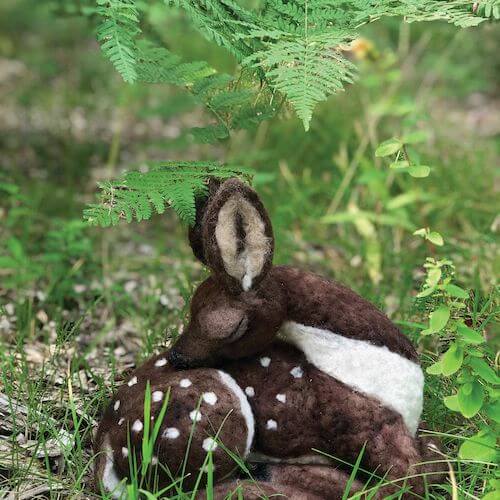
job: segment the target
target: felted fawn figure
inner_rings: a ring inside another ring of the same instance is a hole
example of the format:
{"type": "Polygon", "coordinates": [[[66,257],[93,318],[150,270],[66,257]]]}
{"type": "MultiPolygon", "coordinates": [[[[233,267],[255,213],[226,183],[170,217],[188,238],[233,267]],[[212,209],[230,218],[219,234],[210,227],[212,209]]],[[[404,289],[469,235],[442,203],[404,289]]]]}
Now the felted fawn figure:
{"type": "MultiPolygon", "coordinates": [[[[123,498],[127,495],[125,481],[131,479],[134,462],[138,480],[144,479],[143,489],[156,486],[161,491],[183,476],[183,491],[192,489],[199,479],[202,488],[207,476],[199,473],[207,467],[207,452],[212,452],[214,481],[221,483],[214,488],[214,499],[222,499],[240,487],[246,499],[256,499],[278,493],[292,500],[313,500],[341,498],[349,476],[344,472],[328,466],[271,464],[260,468],[261,481],[220,481],[233,475],[238,466],[227,450],[246,458],[251,450],[256,429],[255,412],[265,413],[275,400],[275,393],[267,398],[261,393],[250,406],[247,396],[234,378],[224,371],[212,369],[196,369],[177,372],[167,363],[167,352],[152,358],[130,375],[114,396],[99,425],[94,443],[96,457],[95,472],[96,485],[115,498],[123,498]],[[150,390],[150,416],[149,427],[153,428],[157,422],[159,431],[154,442],[150,461],[145,473],[141,472],[143,443],[147,438],[144,406],[146,387],[150,390]]],[[[265,449],[276,455],[280,453],[276,447],[286,440],[287,428],[275,429],[275,435],[282,437],[273,439],[265,449]]],[[[296,406],[291,409],[291,418],[295,423],[299,420],[303,408],[296,406]]],[[[247,366],[261,376],[260,384],[265,382],[261,364],[247,366]]],[[[350,492],[360,491],[361,484],[354,480],[350,492]]],[[[167,494],[176,494],[176,489],[171,487],[167,494]]],[[[269,421],[258,427],[269,428],[269,421]]]]}
{"type": "MultiPolygon", "coordinates": [[[[178,368],[205,366],[223,367],[245,389],[257,417],[256,448],[279,457],[294,457],[309,452],[313,447],[347,460],[353,460],[365,444],[364,465],[391,480],[416,474],[415,465],[423,461],[421,443],[415,437],[422,409],[424,377],[413,345],[386,316],[373,305],[343,285],[293,267],[272,265],[274,242],[271,222],[256,192],[236,178],[221,183],[211,183],[209,198],[197,204],[197,219],[189,235],[194,254],[212,270],[211,276],[199,285],[192,298],[190,324],[171,349],[169,361],[178,368]],[[292,407],[300,407],[302,412],[293,417],[292,407]],[[275,432],[285,427],[287,432],[275,432]]],[[[407,480],[415,493],[422,493],[422,480],[418,477],[407,480]]]]}

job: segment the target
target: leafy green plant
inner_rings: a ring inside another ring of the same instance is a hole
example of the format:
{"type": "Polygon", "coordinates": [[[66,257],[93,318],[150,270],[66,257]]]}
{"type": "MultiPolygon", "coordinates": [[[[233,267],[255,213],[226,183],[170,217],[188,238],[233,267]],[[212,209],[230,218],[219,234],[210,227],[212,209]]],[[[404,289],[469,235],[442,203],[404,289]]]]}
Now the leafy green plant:
{"type": "Polygon", "coordinates": [[[494,462],[497,456],[495,447],[500,423],[500,400],[498,368],[498,356],[486,341],[484,330],[489,321],[494,318],[496,306],[492,297],[483,306],[479,314],[471,314],[473,296],[455,283],[453,263],[447,259],[428,258],[424,266],[426,270],[426,279],[422,290],[417,297],[428,304],[429,318],[427,327],[421,331],[421,336],[434,338],[445,348],[437,361],[427,368],[427,374],[442,377],[446,382],[451,394],[445,396],[443,402],[448,409],[459,413],[467,419],[471,419],[478,430],[474,435],[465,439],[459,450],[459,456],[463,459],[494,462]]]}
{"type": "Polygon", "coordinates": [[[381,143],[376,149],[375,154],[378,157],[386,157],[396,155],[394,161],[390,164],[390,168],[396,172],[404,172],[413,177],[420,178],[428,176],[431,170],[429,166],[423,165],[411,160],[407,146],[413,144],[425,141],[427,137],[425,131],[420,130],[415,132],[407,134],[400,138],[391,138],[381,143]]]}
{"type": "MultiPolygon", "coordinates": [[[[172,4],[183,9],[195,28],[207,38],[230,52],[241,65],[241,77],[246,77],[254,88],[259,79],[272,94],[278,91],[291,104],[307,131],[315,105],[342,88],[345,82],[353,82],[354,66],[345,56],[345,51],[361,26],[383,17],[404,16],[408,22],[419,21],[442,20],[460,27],[475,26],[487,19],[499,9],[497,5],[473,9],[470,1],[462,0],[407,0],[403,2],[360,0],[352,0],[336,3],[325,0],[273,0],[262,3],[257,9],[251,10],[233,1],[210,0],[202,2],[198,0],[174,0],[172,4]]],[[[184,84],[181,79],[164,78],[169,64],[174,73],[184,63],[178,60],[172,63],[172,55],[163,49],[163,56],[148,50],[149,69],[143,66],[144,51],[139,42],[142,34],[140,11],[143,5],[133,0],[98,0],[97,12],[102,19],[97,35],[104,52],[126,82],[145,81],[164,83],[184,84]]],[[[242,99],[250,103],[255,92],[250,92],[242,99]]]]}
{"type": "Polygon", "coordinates": [[[146,172],[130,171],[117,181],[101,183],[101,196],[100,203],[91,205],[84,211],[84,218],[92,225],[108,226],[115,225],[122,219],[131,222],[134,217],[138,221],[149,219],[154,212],[163,213],[166,207],[172,207],[182,220],[190,224],[194,223],[196,213],[195,206],[195,198],[207,192],[207,182],[209,178],[223,179],[236,176],[248,181],[251,177],[251,171],[243,168],[224,166],[214,162],[171,162],[166,164],[152,167],[146,172]]]}

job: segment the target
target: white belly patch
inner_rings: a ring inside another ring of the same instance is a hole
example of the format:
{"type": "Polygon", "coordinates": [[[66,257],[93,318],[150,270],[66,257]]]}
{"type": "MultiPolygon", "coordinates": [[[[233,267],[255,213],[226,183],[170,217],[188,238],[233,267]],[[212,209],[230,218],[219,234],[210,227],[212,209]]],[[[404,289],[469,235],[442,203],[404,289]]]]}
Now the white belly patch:
{"type": "Polygon", "coordinates": [[[401,415],[410,432],[415,435],[422,411],[423,397],[424,375],[419,365],[391,351],[386,346],[376,346],[368,342],[345,337],[329,331],[289,321],[284,323],[280,331],[280,338],[294,345],[304,353],[308,361],[322,371],[349,386],[378,400],[401,415]]]}

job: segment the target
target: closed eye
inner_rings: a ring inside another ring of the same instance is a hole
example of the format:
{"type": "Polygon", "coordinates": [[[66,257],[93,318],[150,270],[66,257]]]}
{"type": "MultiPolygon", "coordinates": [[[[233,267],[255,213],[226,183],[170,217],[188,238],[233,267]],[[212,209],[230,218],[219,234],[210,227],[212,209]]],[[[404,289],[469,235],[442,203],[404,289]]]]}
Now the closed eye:
{"type": "Polygon", "coordinates": [[[228,339],[229,342],[234,342],[239,339],[244,335],[247,330],[248,326],[248,320],[247,316],[244,316],[241,320],[236,328],[231,334],[228,339]]]}

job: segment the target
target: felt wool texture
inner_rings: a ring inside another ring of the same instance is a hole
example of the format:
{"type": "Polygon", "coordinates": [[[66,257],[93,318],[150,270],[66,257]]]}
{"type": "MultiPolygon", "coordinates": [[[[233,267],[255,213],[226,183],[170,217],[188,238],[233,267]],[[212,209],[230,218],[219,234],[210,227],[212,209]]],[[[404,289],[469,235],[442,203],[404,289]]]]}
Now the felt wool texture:
{"type": "Polygon", "coordinates": [[[266,455],[257,451],[252,451],[248,456],[247,460],[253,463],[276,464],[312,465],[332,465],[333,461],[327,457],[318,453],[314,454],[309,454],[300,456],[280,458],[280,457],[266,455]]]}
{"type": "MultiPolygon", "coordinates": [[[[144,390],[149,379],[152,391],[170,392],[169,404],[154,451],[157,463],[170,469],[175,476],[182,462],[193,423],[192,412],[198,411],[200,418],[195,427],[186,472],[190,474],[185,481],[186,488],[194,483],[208,450],[213,450],[216,482],[234,471],[235,463],[223,450],[227,447],[245,458],[249,451],[291,463],[300,463],[315,449],[353,463],[366,443],[363,466],[395,482],[383,492],[390,495],[397,490],[397,479],[422,472],[415,466],[427,458],[427,446],[409,433],[400,415],[376,400],[354,390],[315,367],[299,349],[285,342],[277,341],[270,345],[261,356],[222,363],[223,370],[201,369],[174,371],[169,364],[159,367],[155,366],[158,359],[168,358],[168,352],[151,359],[129,376],[138,380],[131,388],[126,380],[111,402],[99,426],[95,443],[96,457],[106,456],[105,449],[112,449],[113,469],[106,469],[102,460],[96,464],[96,481],[110,485],[128,476],[128,457],[123,450],[134,453],[139,464],[142,432],[130,432],[130,451],[127,442],[127,432],[136,420],[143,421],[144,390]],[[254,387],[253,397],[247,397],[242,389],[254,387]],[[299,367],[303,376],[295,378],[291,372],[299,367]],[[277,399],[276,394],[287,396],[284,402],[277,399]],[[260,357],[268,358],[270,362],[262,365],[260,357]],[[211,394],[207,403],[203,395],[211,394]],[[115,409],[114,403],[119,400],[121,404],[115,409]],[[270,420],[277,425],[269,427],[270,420]]],[[[414,493],[423,492],[421,479],[417,476],[408,481],[414,493]]],[[[162,403],[152,403],[153,425],[162,403]]],[[[160,486],[169,484],[170,478],[160,473],[160,486]]],[[[320,498],[334,500],[340,496],[319,494],[320,498]]],[[[339,476],[337,487],[340,491],[343,487],[339,476]]],[[[319,480],[311,479],[311,485],[319,480]]]]}
{"type": "MultiPolygon", "coordinates": [[[[243,289],[243,277],[247,275],[246,284],[251,280],[252,288],[258,285],[271,266],[274,249],[274,241],[271,223],[267,213],[256,193],[248,186],[237,179],[229,179],[220,185],[217,191],[209,198],[207,202],[199,207],[201,211],[201,238],[203,250],[203,259],[214,272],[214,276],[219,282],[233,293],[241,293],[243,289]],[[233,262],[239,262],[240,266],[233,266],[233,262]],[[235,269],[243,269],[243,274],[235,269]],[[222,218],[218,218],[222,210],[222,218]],[[220,240],[222,248],[218,245],[220,240]]],[[[199,238],[189,239],[195,242],[195,247],[199,252],[199,238]]]]}
{"type": "MultiPolygon", "coordinates": [[[[413,435],[421,410],[422,381],[416,352],[412,344],[382,312],[347,287],[309,272],[286,266],[272,266],[274,243],[271,222],[257,194],[236,178],[209,185],[209,199],[197,203],[196,222],[189,235],[194,254],[210,267],[213,274],[198,287],[192,299],[189,325],[169,352],[152,359],[132,374],[116,395],[99,426],[95,449],[102,450],[104,436],[108,436],[117,477],[127,477],[129,460],[122,454],[130,431],[131,453],[139,454],[143,429],[134,422],[141,423],[145,386],[149,379],[152,391],[171,392],[168,413],[162,425],[160,443],[154,451],[157,461],[175,472],[182,462],[189,428],[196,423],[190,457],[187,485],[196,478],[208,448],[214,450],[216,480],[231,472],[232,461],[227,459],[220,444],[241,454],[246,454],[251,441],[249,421],[252,414],[255,427],[252,450],[286,460],[308,455],[314,447],[353,464],[364,445],[363,467],[393,481],[384,491],[388,496],[398,490],[398,478],[406,478],[413,494],[424,492],[418,464],[427,457],[425,447],[413,435]],[[174,374],[172,366],[176,368],[211,366],[223,371],[229,379],[212,369],[194,369],[174,374]],[[290,344],[277,339],[280,329],[284,331],[290,344]],[[214,430],[225,422],[216,439],[214,430]]],[[[157,416],[162,402],[153,402],[153,421],[157,416]]],[[[319,498],[336,499],[336,493],[320,493],[319,498]]],[[[314,483],[329,483],[318,479],[303,482],[310,489],[314,483]]],[[[301,474],[296,468],[290,479],[301,474]]]]}
{"type": "MultiPolygon", "coordinates": [[[[269,482],[257,481],[234,480],[216,486],[211,496],[216,500],[236,499],[241,498],[245,500],[260,500],[269,498],[273,499],[304,500],[334,500],[334,498],[322,497],[301,489],[288,485],[278,483],[274,484],[269,482]]],[[[205,492],[201,492],[196,497],[197,500],[206,500],[207,496],[205,492]]]]}
{"type": "Polygon", "coordinates": [[[414,347],[409,339],[404,335],[400,331],[389,318],[372,304],[349,288],[342,284],[307,271],[288,266],[274,266],[270,272],[271,278],[280,283],[286,295],[287,313],[286,320],[330,331],[348,338],[366,341],[377,346],[385,346],[391,351],[418,363],[418,356],[414,347]]]}
{"type": "Polygon", "coordinates": [[[113,451],[109,443],[109,438],[106,437],[104,441],[103,447],[101,452],[103,456],[104,460],[101,479],[102,485],[105,490],[111,494],[112,498],[124,498],[125,494],[125,488],[118,477],[114,466],[113,451]]]}
{"type": "Polygon", "coordinates": [[[244,417],[246,425],[246,444],[243,456],[248,456],[253,442],[255,429],[255,422],[252,410],[245,394],[235,380],[228,374],[218,369],[218,371],[221,381],[234,393],[240,402],[240,406],[238,409],[244,417]]]}
{"type": "MultiPolygon", "coordinates": [[[[285,498],[289,500],[341,500],[349,479],[349,474],[344,471],[332,467],[313,465],[279,465],[267,464],[259,468],[258,472],[251,474],[259,480],[255,481],[239,480],[229,481],[216,486],[213,493],[216,500],[221,500],[231,498],[239,498],[238,490],[245,500],[255,500],[265,498],[285,498]]],[[[362,489],[362,482],[353,479],[348,492],[353,495],[362,489]]],[[[371,498],[378,500],[383,497],[376,494],[371,498]]],[[[205,493],[201,493],[197,498],[206,499],[205,493]]]]}
{"type": "MultiPolygon", "coordinates": [[[[272,360],[265,368],[258,357],[223,363],[224,371],[229,372],[241,387],[255,387],[255,395],[248,400],[252,408],[256,424],[256,435],[253,450],[266,455],[282,459],[298,458],[311,453],[312,448],[353,463],[361,450],[366,444],[363,466],[368,470],[376,471],[381,475],[386,473],[389,480],[396,481],[391,491],[397,491],[397,479],[418,473],[418,464],[424,461],[426,454],[422,452],[420,441],[411,434],[400,415],[374,398],[361,393],[321,371],[307,360],[305,355],[292,345],[278,341],[269,346],[262,354],[272,360]],[[298,367],[302,370],[302,378],[294,377],[291,372],[298,367]],[[286,394],[286,404],[276,400],[276,394],[286,394]],[[275,426],[268,426],[269,421],[276,422],[275,426]]],[[[408,480],[415,493],[424,491],[420,476],[408,480]]]]}
{"type": "Polygon", "coordinates": [[[227,273],[240,281],[244,291],[248,291],[251,287],[254,278],[260,274],[264,266],[266,258],[270,250],[270,240],[265,233],[265,225],[256,209],[242,196],[234,195],[225,202],[219,212],[215,232],[217,244],[227,273]]]}
{"type": "Polygon", "coordinates": [[[305,355],[308,361],[325,373],[355,389],[377,399],[400,414],[411,433],[415,435],[422,411],[424,378],[423,373],[419,365],[389,350],[385,347],[375,346],[365,341],[352,339],[324,330],[289,321],[281,327],[280,337],[299,348],[305,355]]]}
{"type": "Polygon", "coordinates": [[[257,194],[250,188],[237,179],[230,179],[220,184],[210,183],[208,200],[197,202],[196,224],[189,233],[194,254],[199,256],[202,248],[203,259],[212,269],[213,275],[198,287],[191,302],[191,322],[174,347],[179,366],[212,366],[218,361],[249,356],[266,347],[276,336],[281,325],[289,320],[310,327],[320,328],[351,339],[362,340],[387,349],[418,363],[418,357],[411,343],[388,318],[373,305],[345,286],[309,272],[286,266],[272,266],[273,238],[270,220],[257,194]],[[259,273],[254,278],[252,270],[252,290],[244,291],[242,281],[246,272],[245,265],[249,252],[257,257],[250,259],[258,263],[259,273]],[[243,311],[246,319],[238,323],[238,335],[234,336],[237,320],[243,311]]]}
{"type": "Polygon", "coordinates": [[[179,337],[170,353],[170,361],[177,366],[194,367],[198,364],[202,366],[215,366],[219,359],[239,359],[242,355],[249,356],[257,353],[273,341],[286,315],[285,295],[281,286],[275,281],[268,281],[267,276],[257,292],[252,290],[237,296],[222,290],[219,283],[212,275],[200,285],[192,298],[190,306],[190,320],[183,334],[179,337]],[[177,353],[179,360],[172,359],[177,353]],[[241,318],[241,322],[237,324],[236,318],[241,318]],[[230,315],[229,310],[235,313],[230,315]],[[226,320],[230,317],[231,321],[226,320]]]}
{"type": "MultiPolygon", "coordinates": [[[[310,495],[314,495],[325,500],[339,499],[343,498],[349,475],[345,471],[332,467],[317,465],[271,465],[267,466],[267,481],[271,484],[281,487],[288,486],[293,488],[294,492],[306,492],[310,495]]],[[[357,480],[353,480],[349,488],[349,497],[362,490],[363,483],[357,480]]],[[[383,496],[375,494],[372,498],[380,500],[383,496]]]]}
{"type": "Polygon", "coordinates": [[[188,237],[190,245],[196,258],[206,265],[207,265],[202,238],[203,220],[206,210],[207,205],[212,199],[221,185],[221,180],[214,178],[210,178],[208,185],[208,196],[200,196],[195,199],[195,205],[196,211],[195,222],[188,230],[188,237]]]}
{"type": "MultiPolygon", "coordinates": [[[[212,449],[215,468],[214,477],[218,479],[231,473],[236,466],[233,460],[217,443],[224,443],[224,447],[245,458],[253,438],[254,432],[251,410],[241,389],[230,376],[213,369],[190,370],[188,374],[174,371],[170,365],[157,366],[157,361],[165,358],[165,353],[151,359],[132,373],[119,389],[107,409],[98,427],[94,444],[96,456],[107,457],[107,461],[97,460],[95,470],[96,485],[102,484],[105,490],[110,492],[113,485],[129,475],[129,454],[134,453],[140,467],[144,422],[144,402],[146,386],[149,381],[152,394],[160,392],[169,395],[167,410],[159,431],[159,436],[154,445],[152,468],[157,463],[166,467],[174,474],[179,471],[189,445],[189,456],[184,483],[187,488],[194,486],[208,449],[212,449]],[[193,422],[189,415],[199,407],[200,421],[193,422]],[[134,378],[137,382],[131,386],[126,382],[134,378]],[[115,410],[115,403],[119,399],[120,404],[115,410]],[[186,380],[192,382],[188,386],[186,380]]],[[[151,402],[151,426],[153,426],[160,413],[164,399],[151,402]]],[[[156,467],[160,486],[171,484],[171,479],[162,468],[156,467]]]]}

